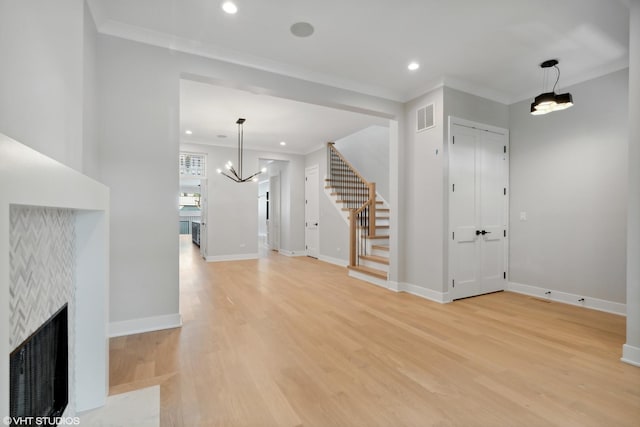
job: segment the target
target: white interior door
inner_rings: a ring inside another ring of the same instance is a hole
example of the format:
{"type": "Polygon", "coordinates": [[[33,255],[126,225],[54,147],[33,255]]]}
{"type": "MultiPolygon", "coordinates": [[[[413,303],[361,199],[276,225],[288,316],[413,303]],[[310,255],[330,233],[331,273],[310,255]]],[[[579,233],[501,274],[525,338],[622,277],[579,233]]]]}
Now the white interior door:
{"type": "Polygon", "coordinates": [[[318,166],[316,165],[305,169],[305,243],[307,256],[319,258],[319,187],[318,166]]]}
{"type": "Polygon", "coordinates": [[[506,243],[508,212],[507,185],[508,181],[507,134],[453,123],[451,129],[452,136],[449,153],[450,159],[450,227],[452,243],[450,247],[450,286],[452,299],[456,299],[503,290],[506,282],[506,243]]]}
{"type": "Polygon", "coordinates": [[[275,250],[280,250],[280,175],[274,175],[269,178],[269,204],[267,226],[267,242],[270,249],[275,250]]]}
{"type": "Polygon", "coordinates": [[[200,209],[201,213],[200,234],[200,252],[202,257],[206,259],[207,255],[207,243],[208,229],[207,225],[208,221],[208,183],[207,179],[201,179],[200,184],[200,209]]]}

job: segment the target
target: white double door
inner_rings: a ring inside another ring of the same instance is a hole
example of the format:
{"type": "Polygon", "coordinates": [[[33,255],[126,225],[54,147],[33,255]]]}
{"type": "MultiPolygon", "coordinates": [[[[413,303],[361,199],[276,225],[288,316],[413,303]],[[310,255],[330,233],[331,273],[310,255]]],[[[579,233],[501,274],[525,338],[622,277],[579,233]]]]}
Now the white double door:
{"type": "Polygon", "coordinates": [[[498,291],[505,289],[507,273],[508,183],[508,135],[506,130],[489,130],[470,125],[456,124],[452,122],[450,129],[452,134],[449,156],[450,196],[449,214],[450,234],[449,269],[451,299],[458,299],[498,291]]]}

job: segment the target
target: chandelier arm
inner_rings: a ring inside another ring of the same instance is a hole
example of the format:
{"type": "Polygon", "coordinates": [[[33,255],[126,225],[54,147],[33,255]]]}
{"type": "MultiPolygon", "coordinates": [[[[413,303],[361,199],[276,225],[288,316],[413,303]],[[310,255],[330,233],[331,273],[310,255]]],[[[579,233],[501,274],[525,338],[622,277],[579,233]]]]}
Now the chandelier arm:
{"type": "Polygon", "coordinates": [[[219,173],[222,175],[223,175],[228,178],[235,182],[242,182],[237,179],[223,172],[219,173]]]}

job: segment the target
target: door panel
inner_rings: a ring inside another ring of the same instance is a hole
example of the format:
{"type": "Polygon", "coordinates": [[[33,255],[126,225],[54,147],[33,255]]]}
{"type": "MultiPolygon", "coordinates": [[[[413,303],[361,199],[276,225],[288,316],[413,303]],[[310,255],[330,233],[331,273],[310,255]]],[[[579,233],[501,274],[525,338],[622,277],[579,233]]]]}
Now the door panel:
{"type": "Polygon", "coordinates": [[[470,295],[477,294],[479,286],[479,273],[476,262],[478,247],[476,232],[477,191],[476,172],[476,153],[477,137],[472,129],[456,126],[455,142],[452,146],[450,154],[452,162],[456,167],[451,169],[451,227],[454,233],[452,237],[454,247],[453,268],[455,272],[455,284],[454,293],[457,298],[470,295]]]}
{"type": "Polygon", "coordinates": [[[506,135],[455,124],[451,128],[453,139],[450,148],[450,229],[455,233],[450,253],[451,259],[450,265],[452,278],[451,291],[452,299],[463,298],[504,289],[506,268],[505,261],[506,245],[504,235],[507,224],[507,209],[506,196],[507,174],[506,135]]]}
{"type": "Polygon", "coordinates": [[[307,256],[319,258],[319,189],[318,166],[305,169],[305,243],[307,256]]]}
{"type": "Polygon", "coordinates": [[[202,179],[200,183],[200,207],[201,213],[200,236],[200,250],[202,258],[206,259],[207,255],[208,235],[208,182],[206,179],[202,179]]]}
{"type": "Polygon", "coordinates": [[[268,230],[268,234],[267,241],[268,245],[271,250],[280,250],[280,175],[274,175],[269,177],[269,218],[267,226],[268,230]]]}

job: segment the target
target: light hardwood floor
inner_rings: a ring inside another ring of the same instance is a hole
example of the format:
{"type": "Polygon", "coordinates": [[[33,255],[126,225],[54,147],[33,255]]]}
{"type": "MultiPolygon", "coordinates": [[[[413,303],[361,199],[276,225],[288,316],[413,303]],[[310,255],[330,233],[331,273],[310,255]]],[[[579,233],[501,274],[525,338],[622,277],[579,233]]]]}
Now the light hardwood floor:
{"type": "Polygon", "coordinates": [[[184,319],[184,328],[111,339],[111,394],[160,383],[161,390],[161,422],[163,426],[577,426],[640,426],[640,369],[619,361],[626,325],[623,317],[503,292],[442,305],[403,293],[397,294],[348,277],[345,269],[304,257],[290,258],[274,254],[259,260],[205,264],[187,239],[181,242],[181,309],[184,319]]]}

